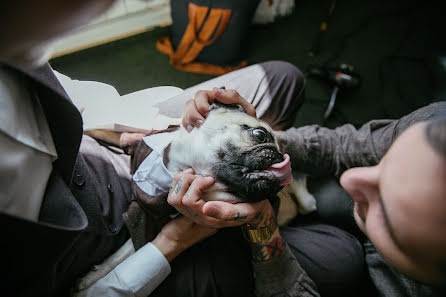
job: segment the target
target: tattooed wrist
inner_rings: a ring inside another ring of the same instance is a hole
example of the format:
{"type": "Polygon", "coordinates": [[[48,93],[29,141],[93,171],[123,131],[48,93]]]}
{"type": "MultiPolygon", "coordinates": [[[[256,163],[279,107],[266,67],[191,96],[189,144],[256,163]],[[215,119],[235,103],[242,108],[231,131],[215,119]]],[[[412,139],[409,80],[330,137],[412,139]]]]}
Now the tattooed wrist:
{"type": "Polygon", "coordinates": [[[253,220],[249,222],[248,223],[249,227],[253,229],[256,229],[267,226],[273,223],[275,218],[274,217],[274,213],[271,207],[270,209],[259,214],[255,216],[253,220]]]}
{"type": "Polygon", "coordinates": [[[255,261],[264,261],[270,259],[270,258],[279,256],[283,251],[284,247],[284,243],[283,239],[280,235],[278,228],[277,228],[273,235],[272,235],[270,239],[262,241],[255,243],[251,243],[252,259],[255,261]]]}

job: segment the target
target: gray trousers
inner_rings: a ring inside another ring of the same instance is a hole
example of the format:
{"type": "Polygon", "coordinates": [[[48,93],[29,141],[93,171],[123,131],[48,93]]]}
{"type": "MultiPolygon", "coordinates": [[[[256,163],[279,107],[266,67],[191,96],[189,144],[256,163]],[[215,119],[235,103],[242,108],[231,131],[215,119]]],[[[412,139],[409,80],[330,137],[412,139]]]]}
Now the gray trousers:
{"type": "MultiPolygon", "coordinates": [[[[251,268],[249,247],[242,237],[239,228],[227,228],[191,248],[179,256],[171,263],[172,272],[164,282],[153,292],[152,296],[251,296],[253,291],[253,273],[251,268]]],[[[288,226],[280,230],[300,264],[316,284],[322,296],[346,296],[355,290],[355,285],[365,272],[362,247],[354,236],[336,227],[322,223],[313,215],[298,217],[298,218],[288,226]]],[[[215,78],[189,88],[179,95],[166,102],[170,110],[175,109],[180,113],[185,102],[193,97],[196,91],[216,87],[238,90],[239,94],[255,106],[258,117],[268,123],[276,130],[284,130],[292,126],[297,113],[304,100],[305,81],[301,72],[294,66],[288,63],[279,61],[272,61],[250,66],[215,78]]],[[[123,187],[129,186],[129,157],[114,149],[110,149],[94,141],[86,136],[81,147],[81,152],[85,158],[104,158],[103,162],[113,164],[115,172],[122,180],[123,187]]],[[[107,185],[106,177],[109,172],[103,174],[98,170],[98,184],[107,185]]],[[[105,189],[103,195],[108,195],[105,189]]]]}

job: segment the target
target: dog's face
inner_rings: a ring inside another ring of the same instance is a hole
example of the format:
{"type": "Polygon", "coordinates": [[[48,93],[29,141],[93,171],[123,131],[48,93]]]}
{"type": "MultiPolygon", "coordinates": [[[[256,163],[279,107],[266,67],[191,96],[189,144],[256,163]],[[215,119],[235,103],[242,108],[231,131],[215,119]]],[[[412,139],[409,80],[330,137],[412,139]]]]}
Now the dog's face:
{"type": "Polygon", "coordinates": [[[216,181],[215,185],[205,192],[204,200],[222,200],[234,202],[246,202],[259,201],[270,197],[275,194],[286,184],[292,181],[291,169],[288,156],[281,153],[273,131],[268,124],[248,115],[242,111],[241,107],[213,105],[205,122],[200,128],[196,128],[189,134],[184,130],[172,144],[169,153],[168,169],[173,174],[192,166],[197,174],[213,176],[216,181]]]}

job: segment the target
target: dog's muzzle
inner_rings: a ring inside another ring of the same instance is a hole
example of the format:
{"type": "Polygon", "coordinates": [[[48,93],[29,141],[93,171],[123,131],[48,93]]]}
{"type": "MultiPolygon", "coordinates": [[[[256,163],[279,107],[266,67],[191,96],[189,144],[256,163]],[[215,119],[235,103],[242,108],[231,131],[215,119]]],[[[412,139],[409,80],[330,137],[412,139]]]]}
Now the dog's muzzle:
{"type": "Polygon", "coordinates": [[[215,166],[214,171],[216,179],[226,185],[230,193],[238,197],[243,201],[248,202],[258,201],[270,198],[280,191],[282,187],[292,181],[292,176],[289,156],[286,153],[283,157],[274,144],[267,143],[248,148],[242,149],[236,147],[232,145],[228,145],[224,151],[219,152],[219,158],[221,162],[215,166]]]}

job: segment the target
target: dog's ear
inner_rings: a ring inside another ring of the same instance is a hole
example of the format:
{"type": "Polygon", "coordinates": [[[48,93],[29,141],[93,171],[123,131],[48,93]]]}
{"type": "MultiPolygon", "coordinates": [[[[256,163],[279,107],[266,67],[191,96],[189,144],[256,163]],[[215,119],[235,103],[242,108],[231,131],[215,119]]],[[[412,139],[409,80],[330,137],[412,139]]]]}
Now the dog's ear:
{"type": "Polygon", "coordinates": [[[220,109],[234,112],[235,111],[246,113],[246,112],[241,105],[237,104],[225,104],[221,102],[217,101],[214,102],[214,103],[210,105],[209,110],[210,111],[220,109]]]}

